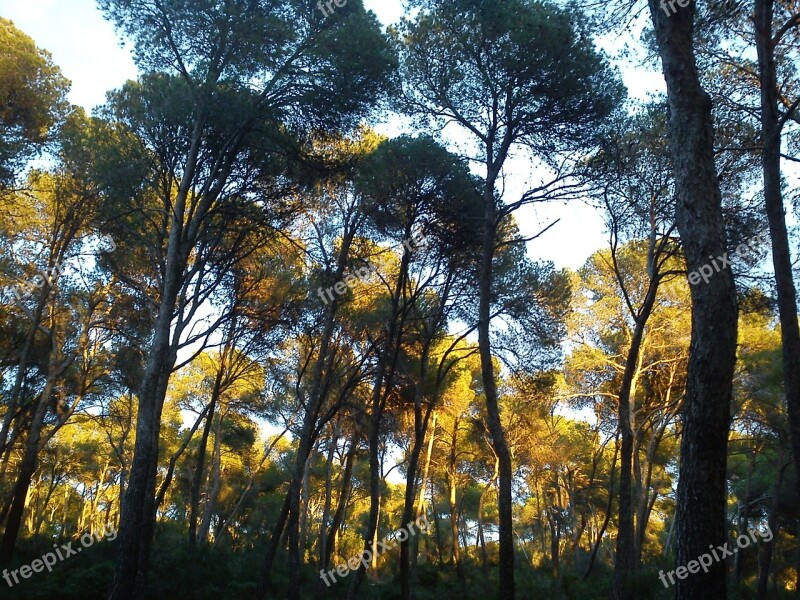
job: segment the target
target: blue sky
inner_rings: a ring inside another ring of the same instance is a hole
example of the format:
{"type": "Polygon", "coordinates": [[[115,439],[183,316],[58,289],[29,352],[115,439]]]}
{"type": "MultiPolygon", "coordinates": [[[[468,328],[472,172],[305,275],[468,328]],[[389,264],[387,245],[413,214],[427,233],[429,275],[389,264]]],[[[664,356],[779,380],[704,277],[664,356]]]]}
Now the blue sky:
{"type": "MultiPolygon", "coordinates": [[[[104,20],[94,0],[0,0],[0,16],[13,20],[17,27],[33,38],[38,46],[50,52],[55,62],[72,82],[70,101],[89,110],[103,102],[107,91],[118,87],[129,79],[136,77],[137,71],[128,50],[121,46],[111,24],[104,20]]],[[[533,235],[558,218],[560,223],[529,245],[530,257],[539,260],[551,260],[559,267],[579,268],[589,255],[607,243],[601,220],[594,210],[580,203],[554,204],[525,208],[516,215],[524,235],[533,235]]],[[[664,89],[661,74],[639,66],[623,65],[622,75],[633,97],[644,98],[648,93],[664,89]]],[[[527,182],[536,182],[538,176],[530,161],[521,156],[508,165],[506,183],[507,198],[512,201],[523,191],[527,182]]],[[[397,21],[403,12],[401,0],[365,0],[365,5],[376,13],[385,25],[397,21]]],[[[618,51],[635,38],[632,34],[625,39],[616,36],[602,41],[602,47],[609,51],[618,51]]],[[[384,133],[401,133],[394,121],[377,128],[384,133]]]]}

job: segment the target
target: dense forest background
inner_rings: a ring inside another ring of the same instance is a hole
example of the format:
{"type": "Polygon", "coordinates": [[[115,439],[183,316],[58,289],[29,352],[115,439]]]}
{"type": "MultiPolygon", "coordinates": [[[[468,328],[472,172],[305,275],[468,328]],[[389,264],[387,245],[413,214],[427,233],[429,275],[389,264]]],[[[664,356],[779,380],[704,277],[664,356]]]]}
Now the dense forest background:
{"type": "Polygon", "coordinates": [[[790,0],[737,0],[576,3],[526,0],[408,0],[404,19],[386,28],[357,0],[99,0],[98,6],[133,53],[139,73],[90,113],[66,101],[70,86],[49,53],[6,18],[0,22],[0,597],[33,599],[410,598],[797,598],[800,594],[800,341],[796,297],[797,164],[800,160],[800,3],[790,0]],[[532,242],[559,225],[555,220],[530,233],[525,210],[550,204],[592,207],[602,218],[607,242],[574,271],[536,258],[532,242]],[[629,99],[619,70],[662,67],[667,91],[644,102],[629,99]],[[624,38],[636,45],[612,56],[606,51],[624,38]],[[388,120],[400,131],[395,137],[377,132],[388,120]]]}

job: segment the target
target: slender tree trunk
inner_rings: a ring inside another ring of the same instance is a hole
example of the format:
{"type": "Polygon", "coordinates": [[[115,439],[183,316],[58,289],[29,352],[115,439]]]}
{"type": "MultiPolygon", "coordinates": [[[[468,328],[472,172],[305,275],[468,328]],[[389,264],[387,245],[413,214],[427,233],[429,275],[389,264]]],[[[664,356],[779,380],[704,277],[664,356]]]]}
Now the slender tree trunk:
{"type": "MultiPolygon", "coordinates": [[[[403,318],[401,314],[401,303],[411,257],[410,251],[406,248],[403,253],[392,298],[386,342],[379,358],[372,398],[372,413],[370,419],[369,452],[370,468],[370,510],[364,540],[364,552],[371,549],[373,562],[377,559],[376,537],[378,533],[380,506],[381,471],[380,458],[380,432],[388,391],[392,388],[400,347],[400,342],[403,331],[403,318]]],[[[347,599],[356,600],[365,575],[366,570],[363,561],[353,576],[347,599]]],[[[405,232],[404,239],[411,239],[410,226],[405,232]]]]}
{"type": "Polygon", "coordinates": [[[432,514],[434,519],[435,531],[435,538],[437,551],[438,563],[440,566],[444,564],[443,556],[441,527],[439,515],[435,504],[434,487],[431,482],[431,494],[432,514]]]}
{"type": "Polygon", "coordinates": [[[6,408],[0,428],[0,452],[3,456],[2,467],[0,471],[0,476],[4,476],[6,471],[8,459],[12,445],[9,441],[9,433],[12,421],[15,416],[24,380],[27,374],[31,351],[35,340],[50,293],[50,284],[45,282],[38,299],[36,307],[32,315],[32,319],[21,350],[13,385],[6,402],[6,408]]]}
{"type": "MultiPolygon", "coordinates": [[[[224,532],[227,528],[229,524],[237,514],[251,490],[256,478],[261,472],[261,470],[277,444],[285,435],[288,431],[289,427],[287,426],[282,433],[276,436],[265,451],[257,468],[252,473],[246,486],[239,496],[239,498],[233,509],[228,513],[223,521],[219,526],[220,532],[224,532]]],[[[215,537],[214,546],[219,543],[221,537],[215,537]]]]}
{"type": "Polygon", "coordinates": [[[272,592],[271,587],[271,570],[277,551],[281,544],[290,509],[290,496],[287,494],[282,508],[278,518],[273,528],[267,548],[263,565],[258,580],[256,598],[268,598],[272,592]]]}
{"type": "Polygon", "coordinates": [[[461,562],[459,535],[459,525],[458,516],[456,508],[457,500],[456,469],[456,456],[458,437],[459,419],[455,417],[454,421],[448,461],[448,478],[450,519],[452,543],[452,550],[451,557],[459,578],[462,582],[465,576],[461,562]]]}
{"type": "Polygon", "coordinates": [[[223,415],[221,411],[217,412],[217,421],[214,434],[214,449],[212,455],[212,467],[211,486],[207,495],[203,511],[203,515],[198,533],[198,537],[197,542],[202,546],[207,545],[209,536],[210,526],[217,499],[221,486],[221,444],[223,415]]]}
{"type": "MultiPolygon", "coordinates": [[[[745,489],[744,505],[739,509],[738,530],[741,535],[746,532],[748,528],[751,497],[752,483],[752,479],[757,452],[751,452],[748,457],[748,468],[745,489]]],[[[743,571],[743,562],[742,558],[743,554],[741,552],[736,554],[735,560],[734,581],[738,584],[740,583],[743,571]]]]}
{"type": "Polygon", "coordinates": [[[482,491],[479,499],[478,514],[478,538],[480,545],[482,565],[482,571],[485,576],[488,572],[488,557],[486,547],[484,532],[484,512],[485,500],[488,493],[496,484],[499,474],[499,460],[495,456],[494,468],[492,477],[490,481],[482,491]]]}
{"type": "MultiPolygon", "coordinates": [[[[414,439],[409,459],[406,476],[406,484],[402,522],[404,524],[414,521],[418,509],[416,489],[416,482],[419,469],[419,461],[424,444],[430,416],[432,412],[432,403],[422,416],[421,404],[422,388],[421,382],[415,386],[415,416],[414,439]]],[[[411,600],[411,580],[412,560],[410,554],[417,554],[418,542],[416,534],[401,542],[400,551],[400,576],[401,600],[411,600]]],[[[421,361],[427,362],[427,348],[421,361]]],[[[419,485],[424,491],[424,480],[419,485]]],[[[423,376],[420,381],[425,381],[423,376]]]]}
{"type": "Polygon", "coordinates": [[[774,0],[755,0],[755,34],[760,78],[761,100],[761,134],[763,146],[762,157],[765,205],[769,224],[781,330],[783,361],[783,378],[797,487],[797,491],[800,495],[800,327],[798,323],[796,295],[781,183],[781,132],[783,124],[778,108],[779,100],[779,90],[775,57],[775,42],[772,37],[774,13],[774,0]]]}
{"type": "MultiPolygon", "coordinates": [[[[768,587],[771,564],[778,528],[778,514],[780,502],[780,493],[786,469],[790,462],[784,459],[783,452],[779,452],[776,479],[773,489],[773,494],[768,521],[768,526],[772,534],[770,541],[762,541],[758,547],[758,568],[757,591],[756,596],[757,600],[766,600],[768,596],[768,587]]],[[[746,535],[746,531],[740,533],[746,535]]]]}
{"type": "MultiPolygon", "coordinates": [[[[710,545],[722,545],[726,540],[725,522],[727,445],[729,432],[733,374],[736,357],[738,308],[733,275],[730,269],[718,267],[706,283],[690,277],[692,302],[692,335],[686,387],[677,500],[677,565],[685,565],[708,551],[710,545]]],[[[694,274],[726,253],[726,240],[720,190],[714,159],[714,135],[710,98],[700,84],[693,47],[694,2],[668,16],[657,0],[648,0],[667,85],[670,145],[675,173],[676,221],[681,236],[688,272],[694,274]]],[[[711,597],[726,599],[726,562],[720,561],[712,564],[708,571],[677,581],[676,594],[677,600],[699,600],[711,597]]]]}
{"type": "Polygon", "coordinates": [[[640,357],[645,327],[654,306],[658,288],[658,279],[654,276],[650,282],[646,298],[639,313],[636,317],[635,326],[628,353],[619,396],[619,409],[618,413],[621,441],[619,519],[614,576],[613,574],[611,596],[612,600],[632,600],[633,592],[627,582],[633,563],[634,533],[632,493],[632,466],[634,446],[634,438],[632,426],[634,408],[633,403],[634,399],[632,394],[640,365],[640,357]]]}
{"type": "Polygon", "coordinates": [[[515,564],[513,531],[512,464],[511,457],[501,419],[491,346],[491,302],[492,296],[493,262],[495,251],[497,219],[495,201],[495,183],[500,169],[490,151],[487,158],[488,170],[484,192],[484,228],[479,279],[479,303],[478,326],[479,350],[484,393],[487,407],[487,422],[494,450],[500,464],[498,498],[499,526],[499,582],[497,596],[498,600],[515,600],[514,568],[515,564]]]}
{"type": "MultiPolygon", "coordinates": [[[[438,415],[435,409],[432,414],[432,421],[428,435],[428,440],[425,464],[420,484],[419,496],[417,500],[416,511],[416,518],[421,517],[424,511],[424,499],[426,491],[428,488],[428,482],[433,448],[436,436],[437,419],[438,415]]],[[[419,536],[415,536],[413,550],[411,557],[411,565],[412,577],[417,565],[419,536]]]]}
{"type": "Polygon", "coordinates": [[[156,497],[156,508],[160,507],[164,500],[165,496],[174,476],[174,472],[178,461],[186,450],[200,424],[211,409],[210,403],[203,410],[193,425],[179,448],[173,454],[170,458],[166,473],[164,479],[159,487],[156,497]]]}
{"type": "Polygon", "coordinates": [[[310,483],[310,473],[314,455],[306,462],[306,468],[303,474],[303,478],[301,486],[301,506],[299,528],[299,541],[301,557],[307,544],[308,516],[310,497],[309,487],[310,483]]]}
{"type": "MultiPolygon", "coordinates": [[[[161,417],[169,380],[177,358],[177,351],[172,342],[172,324],[192,245],[190,241],[196,239],[203,210],[198,209],[188,226],[185,222],[187,203],[195,178],[205,122],[201,116],[194,123],[192,138],[179,188],[171,208],[168,230],[163,284],[155,327],[140,388],[133,461],[130,467],[127,489],[122,504],[122,512],[117,540],[118,550],[114,578],[108,600],[139,600],[143,598],[150,552],[155,526],[156,509],[155,502],[156,475],[158,463],[161,417]]],[[[218,174],[222,181],[228,177],[218,174]]],[[[208,197],[201,200],[207,205],[208,197]]]]}
{"type": "MultiPolygon", "coordinates": [[[[333,496],[333,464],[339,438],[339,426],[336,424],[331,426],[331,434],[328,440],[328,449],[326,458],[325,479],[325,489],[323,510],[319,528],[319,566],[324,569],[326,561],[328,537],[327,536],[327,531],[331,513],[333,496]]],[[[317,598],[324,598],[324,590],[321,579],[317,588],[317,598]]]]}
{"type": "MultiPolygon", "coordinates": [[[[385,369],[385,359],[381,357],[373,393],[372,410],[369,440],[369,463],[370,481],[369,486],[370,508],[364,540],[364,553],[371,550],[372,556],[372,566],[374,566],[377,558],[375,538],[378,531],[380,508],[381,469],[380,460],[380,431],[385,403],[385,397],[382,392],[385,369]]],[[[366,571],[363,561],[353,576],[347,598],[353,600],[358,599],[358,590],[362,584],[366,571]]]]}
{"type": "Polygon", "coordinates": [[[0,544],[0,564],[8,564],[12,559],[18,536],[32,478],[37,468],[41,433],[55,384],[55,369],[51,368],[45,387],[36,406],[36,410],[30,428],[23,458],[20,465],[18,478],[15,484],[11,503],[2,540],[0,544]]]}
{"type": "MultiPolygon", "coordinates": [[[[307,402],[289,489],[289,512],[286,524],[289,542],[289,588],[287,597],[291,600],[300,600],[300,573],[301,563],[299,533],[300,515],[300,499],[303,476],[315,442],[314,433],[319,415],[324,402],[324,379],[330,371],[332,357],[330,347],[333,335],[338,304],[338,299],[334,298],[325,311],[324,323],[320,346],[312,375],[311,390],[307,402]]],[[[355,231],[347,231],[343,237],[343,241],[337,258],[336,269],[334,274],[336,281],[340,280],[345,271],[355,231]]],[[[266,570],[262,575],[261,579],[266,585],[269,581],[272,561],[266,560],[264,566],[266,570]]],[[[267,590],[260,589],[260,595],[267,590]]]]}
{"type": "Polygon", "coordinates": [[[200,510],[200,501],[201,493],[205,479],[205,463],[208,441],[216,414],[216,408],[220,397],[222,382],[224,375],[226,358],[224,354],[220,362],[212,391],[212,395],[197,454],[197,460],[193,475],[190,496],[188,541],[191,549],[197,546],[197,529],[200,510]]]}
{"type": "MultiPolygon", "coordinates": [[[[323,520],[320,530],[320,572],[327,572],[334,550],[335,542],[344,517],[349,500],[351,491],[352,472],[358,443],[358,436],[355,435],[344,460],[344,467],[337,505],[332,518],[330,527],[327,526],[327,519],[323,520]]],[[[316,598],[320,600],[326,597],[327,587],[320,576],[317,586],[316,598]]]]}
{"type": "Polygon", "coordinates": [[[594,544],[590,555],[589,562],[586,572],[583,577],[584,581],[588,579],[593,569],[602,539],[609,524],[613,508],[616,468],[619,452],[619,444],[617,444],[611,468],[609,479],[608,498],[603,522],[598,532],[596,540],[594,544]]]}
{"type": "Polygon", "coordinates": [[[358,444],[358,439],[354,438],[345,460],[345,466],[342,478],[342,485],[332,522],[327,534],[326,555],[325,553],[323,568],[327,568],[329,566],[332,554],[334,551],[334,543],[341,528],[350,498],[352,487],[352,476],[358,444]]]}
{"type": "Polygon", "coordinates": [[[550,555],[553,581],[558,581],[560,573],[560,555],[559,551],[560,547],[560,522],[554,506],[550,506],[547,511],[550,530],[550,555]]]}

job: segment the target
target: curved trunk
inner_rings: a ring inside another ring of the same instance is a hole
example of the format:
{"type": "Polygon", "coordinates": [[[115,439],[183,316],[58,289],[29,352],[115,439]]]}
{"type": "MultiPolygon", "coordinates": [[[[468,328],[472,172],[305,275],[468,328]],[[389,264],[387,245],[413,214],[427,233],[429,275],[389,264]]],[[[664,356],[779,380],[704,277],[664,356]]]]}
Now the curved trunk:
{"type": "Polygon", "coordinates": [[[37,405],[30,428],[23,458],[19,468],[19,474],[13,490],[12,500],[2,540],[0,544],[0,564],[8,564],[12,558],[18,537],[30,485],[37,467],[41,434],[50,401],[55,384],[55,378],[52,370],[37,405]]]}
{"type": "Polygon", "coordinates": [[[201,492],[205,478],[205,459],[207,451],[208,440],[216,413],[216,407],[220,396],[225,360],[223,359],[220,364],[217,372],[206,419],[197,454],[197,463],[195,467],[190,495],[189,526],[188,538],[190,547],[195,547],[197,543],[197,530],[200,507],[201,492]]]}
{"type": "MultiPolygon", "coordinates": [[[[370,472],[370,508],[364,540],[364,553],[371,550],[373,565],[377,559],[377,542],[380,505],[381,470],[380,457],[380,429],[388,393],[392,386],[400,349],[404,318],[401,308],[401,300],[407,278],[411,255],[409,248],[404,249],[391,302],[392,306],[384,350],[380,353],[371,403],[372,411],[370,422],[369,448],[370,472]]],[[[363,582],[366,569],[363,560],[353,576],[347,599],[354,600],[358,597],[358,591],[363,582]]],[[[411,230],[406,228],[404,239],[411,239],[411,230]]]]}
{"type": "Polygon", "coordinates": [[[618,415],[621,439],[620,462],[619,518],[615,563],[612,585],[611,598],[615,600],[633,600],[633,591],[627,583],[634,560],[634,533],[632,491],[632,474],[634,445],[633,422],[635,386],[641,364],[641,353],[645,327],[654,307],[658,288],[658,278],[653,278],[650,282],[646,298],[636,320],[635,327],[627,357],[619,397],[618,415]]]}
{"type": "MultiPolygon", "coordinates": [[[[417,384],[415,391],[415,435],[407,469],[406,484],[402,523],[409,523],[418,517],[419,507],[417,503],[416,484],[417,475],[419,468],[419,461],[424,443],[431,413],[431,406],[427,410],[425,415],[421,419],[421,385],[417,384]]],[[[400,543],[400,576],[401,600],[411,600],[411,579],[412,561],[411,554],[416,554],[418,547],[418,536],[411,536],[400,543]]],[[[427,475],[427,471],[420,485],[423,491],[427,475]]],[[[427,346],[423,358],[423,365],[427,360],[427,346]]],[[[435,428],[435,414],[434,416],[434,430],[435,428]]],[[[424,381],[424,377],[420,379],[424,381]]]]}
{"type": "MultiPolygon", "coordinates": [[[[676,221],[681,237],[691,284],[692,310],[692,333],[686,387],[676,512],[677,528],[677,565],[684,565],[707,552],[710,545],[723,545],[726,540],[726,480],[727,446],[731,415],[732,381],[736,356],[738,307],[733,275],[730,269],[720,269],[701,281],[697,272],[707,269],[714,259],[726,255],[726,240],[720,190],[714,159],[714,133],[710,99],[700,83],[693,47],[694,2],[683,8],[679,7],[671,17],[665,14],[658,0],[648,0],[667,87],[670,145],[675,173],[676,221]]],[[[677,581],[676,596],[679,600],[700,600],[711,597],[726,599],[726,562],[720,561],[712,564],[708,571],[677,581]]]]}
{"type": "Polygon", "coordinates": [[[616,445],[613,461],[609,478],[608,499],[603,522],[600,528],[589,559],[589,564],[583,578],[584,581],[588,579],[594,566],[601,542],[610,521],[613,506],[616,468],[619,452],[619,444],[616,445]]]}

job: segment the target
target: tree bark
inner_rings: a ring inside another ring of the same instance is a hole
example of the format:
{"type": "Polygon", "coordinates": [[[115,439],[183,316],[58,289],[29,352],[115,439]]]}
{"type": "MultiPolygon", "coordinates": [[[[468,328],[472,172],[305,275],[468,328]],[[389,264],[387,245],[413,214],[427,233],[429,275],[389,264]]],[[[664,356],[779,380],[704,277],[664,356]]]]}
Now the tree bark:
{"type": "MultiPolygon", "coordinates": [[[[379,452],[380,446],[380,429],[388,393],[392,386],[400,349],[404,320],[402,307],[403,297],[411,256],[409,249],[404,248],[392,297],[386,342],[378,360],[377,372],[371,400],[372,412],[370,418],[369,451],[370,473],[370,509],[366,531],[364,537],[364,552],[371,549],[373,562],[377,559],[376,537],[378,533],[380,506],[381,469],[379,452]]],[[[362,562],[353,577],[347,598],[351,600],[356,600],[367,569],[362,562]]],[[[405,231],[404,239],[411,239],[410,224],[405,231]]]]}
{"type": "Polygon", "coordinates": [[[590,555],[589,562],[586,572],[583,577],[584,581],[588,579],[593,569],[602,539],[610,521],[613,505],[616,469],[616,465],[619,453],[619,444],[617,444],[615,450],[614,458],[613,459],[609,478],[608,499],[603,522],[598,532],[596,540],[594,544],[590,555]]]}
{"type": "Polygon", "coordinates": [[[12,500],[2,540],[0,544],[0,564],[8,564],[12,559],[21,525],[27,497],[32,478],[37,468],[40,445],[41,433],[55,384],[57,368],[51,367],[44,389],[37,404],[33,419],[28,433],[28,437],[23,458],[20,464],[18,477],[13,490],[12,500]]]}
{"type": "Polygon", "coordinates": [[[207,545],[209,536],[210,526],[216,502],[221,486],[221,444],[223,415],[222,411],[217,411],[217,421],[214,433],[214,449],[212,455],[212,464],[211,487],[207,495],[203,511],[203,515],[197,536],[197,542],[202,546],[207,545]]]}
{"type": "Polygon", "coordinates": [[[495,158],[490,147],[487,151],[487,175],[484,191],[484,227],[479,278],[479,298],[478,331],[482,379],[487,408],[487,423],[496,457],[499,461],[498,511],[499,515],[499,571],[498,600],[515,600],[514,568],[515,564],[513,530],[512,465],[511,456],[501,419],[491,346],[491,311],[493,268],[496,240],[497,214],[495,201],[495,184],[505,155],[495,158]]]}
{"type": "Polygon", "coordinates": [[[619,509],[619,521],[614,572],[612,580],[611,599],[616,600],[633,600],[633,591],[627,583],[633,563],[634,539],[632,490],[632,471],[634,444],[632,424],[634,408],[633,403],[633,394],[635,390],[635,382],[641,363],[640,358],[645,327],[654,307],[658,288],[658,276],[654,276],[650,281],[646,297],[639,313],[636,317],[635,327],[627,357],[619,397],[619,410],[618,414],[621,439],[619,509]]]}
{"type": "Polygon", "coordinates": [[[800,494],[800,326],[798,322],[796,295],[781,183],[781,132],[784,122],[778,110],[779,94],[775,56],[775,46],[781,39],[773,40],[774,0],[755,0],[755,35],[758,58],[761,96],[761,135],[763,147],[762,154],[765,205],[769,226],[781,329],[783,364],[783,378],[797,487],[796,491],[800,494]]]}
{"type": "MultiPolygon", "coordinates": [[[[694,283],[690,277],[692,304],[692,334],[687,378],[676,514],[677,522],[677,565],[684,565],[708,551],[709,545],[722,545],[726,540],[725,523],[727,446],[731,415],[732,378],[736,357],[738,308],[733,276],[731,270],[717,267],[718,271],[706,281],[694,283]]],[[[688,273],[694,273],[726,252],[726,241],[720,191],[714,160],[714,135],[710,99],[700,83],[693,47],[694,2],[667,16],[657,0],[648,0],[667,87],[670,144],[675,173],[676,223],[682,239],[688,273]]],[[[677,580],[676,597],[680,600],[698,600],[710,597],[726,599],[726,562],[713,563],[708,572],[677,580]]]]}
{"type": "Polygon", "coordinates": [[[496,484],[499,474],[499,462],[495,456],[494,469],[491,480],[482,491],[479,498],[478,515],[478,538],[480,546],[482,566],[482,571],[484,575],[488,574],[488,557],[486,547],[484,532],[484,523],[483,516],[486,497],[488,493],[496,484]]]}
{"type": "MultiPolygon", "coordinates": [[[[778,514],[780,502],[780,492],[789,461],[785,459],[782,451],[780,450],[776,466],[776,480],[773,489],[773,496],[768,519],[768,526],[772,534],[769,542],[763,541],[759,544],[758,561],[758,572],[756,596],[757,600],[766,600],[768,596],[768,585],[772,559],[778,528],[778,514]]],[[[740,531],[740,535],[747,535],[747,531],[740,531]]]]}
{"type": "Polygon", "coordinates": [[[223,355],[216,375],[210,403],[197,454],[197,461],[193,475],[190,495],[189,526],[188,539],[190,548],[197,546],[197,527],[199,515],[201,491],[205,480],[205,463],[208,441],[215,416],[217,404],[219,400],[226,359],[223,355]]]}
{"type": "Polygon", "coordinates": [[[118,539],[118,551],[114,579],[108,600],[139,600],[143,598],[151,543],[155,525],[155,490],[158,461],[161,414],[170,376],[178,355],[171,341],[171,326],[189,257],[190,245],[184,237],[186,227],[184,222],[187,201],[195,176],[204,125],[203,118],[195,122],[191,146],[187,158],[186,165],[171,213],[164,271],[165,273],[153,339],[147,354],[148,358],[140,387],[133,461],[131,465],[126,493],[123,500],[118,539]]]}

